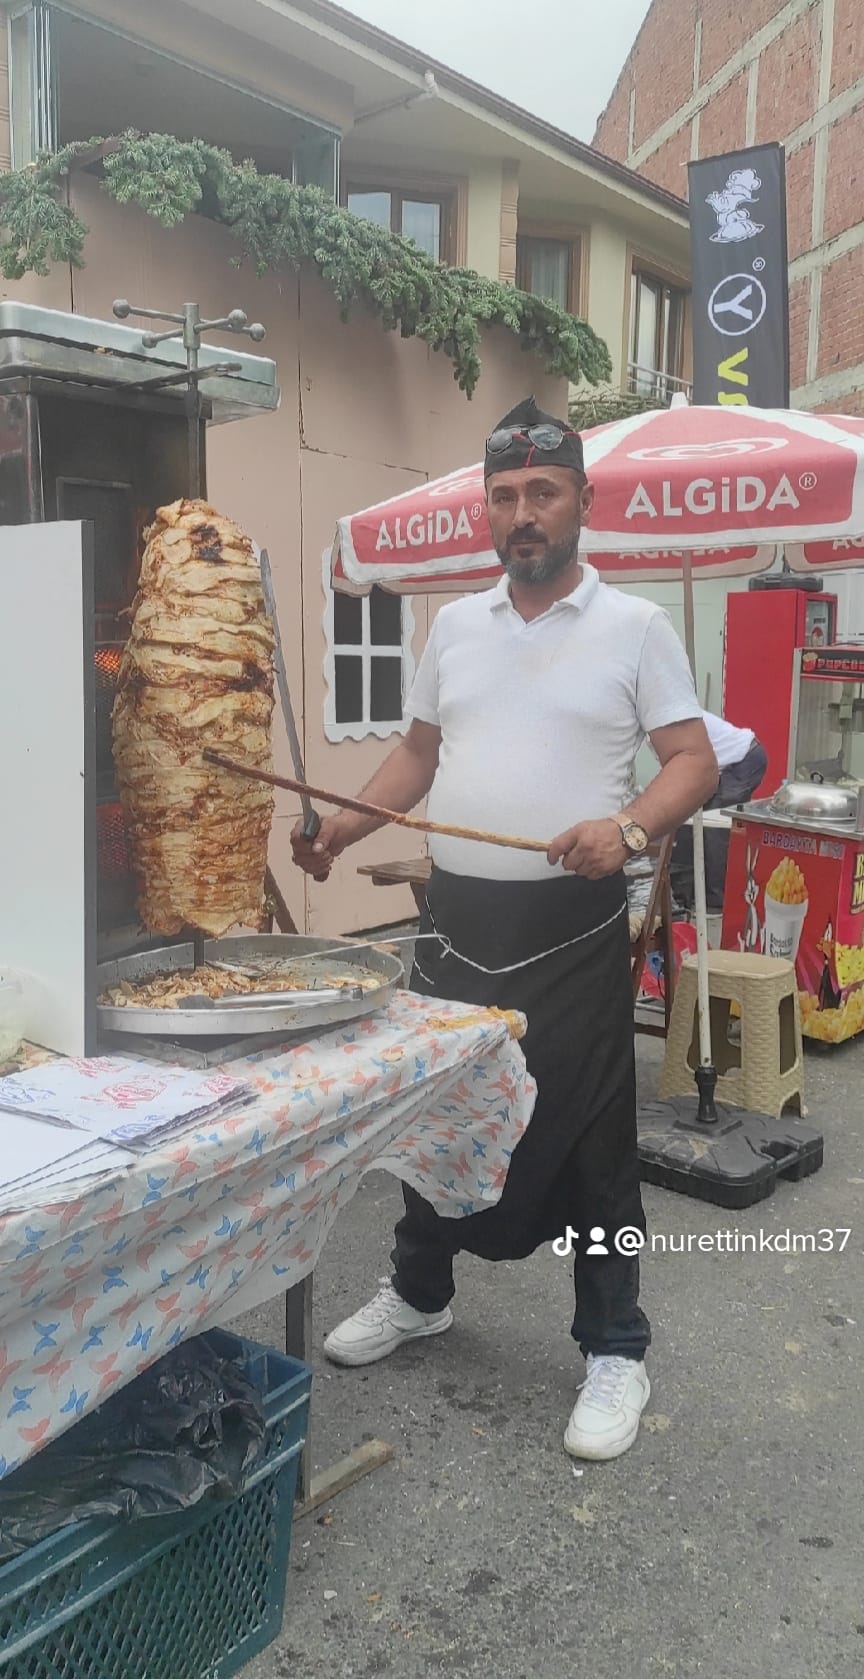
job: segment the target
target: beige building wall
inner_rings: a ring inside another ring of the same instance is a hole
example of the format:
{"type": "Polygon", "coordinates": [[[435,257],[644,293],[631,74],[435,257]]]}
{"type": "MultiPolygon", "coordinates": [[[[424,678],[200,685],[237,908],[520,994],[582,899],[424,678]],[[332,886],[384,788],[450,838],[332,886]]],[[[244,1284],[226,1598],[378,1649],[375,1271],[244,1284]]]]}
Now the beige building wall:
{"type": "MultiPolygon", "coordinates": [[[[72,200],[90,230],[82,271],[57,266],[48,277],[4,286],[3,295],[108,319],[114,297],[127,296],[140,305],[171,309],[187,298],[198,299],[205,313],[218,316],[237,306],[268,326],[264,351],[277,361],[283,401],[277,413],[211,429],[207,447],[210,498],[270,551],[291,688],[310,778],[336,791],[355,792],[371,775],[400,736],[333,743],[325,740],[322,551],[331,543],[338,517],[481,457],[484,438],[498,417],[532,389],[549,407],[563,407],[563,383],[549,379],[512,336],[499,328],[485,334],[481,383],[471,402],[457,389],[450,361],[419,342],[388,332],[359,304],[344,325],[331,292],[314,271],[257,278],[251,269],[230,266],[237,247],[227,228],[196,216],[168,231],[136,209],[117,206],[85,175],[74,176],[72,200]]],[[[399,830],[385,830],[348,854],[325,887],[306,882],[290,861],[290,832],[300,808],[294,795],[278,793],[270,860],[298,927],[327,934],[384,924],[415,912],[409,891],[377,889],[356,874],[357,863],[419,855],[423,844],[399,830]]],[[[415,597],[415,653],[418,658],[442,597],[415,597]]],[[[275,742],[276,772],[291,774],[288,746],[280,720],[275,742]]]]}
{"type": "Polygon", "coordinates": [[[591,226],[589,240],[589,261],[587,318],[593,328],[607,344],[613,364],[611,384],[621,386],[625,372],[625,322],[629,313],[629,277],[627,273],[627,236],[613,223],[597,219],[591,226]]]}
{"type": "Polygon", "coordinates": [[[500,161],[481,159],[470,167],[468,181],[466,266],[487,277],[497,280],[499,276],[501,259],[503,169],[500,161]]]}
{"type": "Polygon", "coordinates": [[[588,236],[589,252],[588,294],[586,316],[592,327],[607,343],[613,363],[612,385],[623,386],[626,377],[630,338],[631,282],[634,260],[639,261],[688,286],[690,276],[681,263],[679,254],[671,244],[665,247],[661,240],[647,240],[618,223],[598,216],[591,223],[588,236]]]}
{"type": "Polygon", "coordinates": [[[502,283],[514,285],[516,280],[519,200],[519,165],[511,160],[505,160],[502,171],[502,186],[499,276],[502,283]]]}

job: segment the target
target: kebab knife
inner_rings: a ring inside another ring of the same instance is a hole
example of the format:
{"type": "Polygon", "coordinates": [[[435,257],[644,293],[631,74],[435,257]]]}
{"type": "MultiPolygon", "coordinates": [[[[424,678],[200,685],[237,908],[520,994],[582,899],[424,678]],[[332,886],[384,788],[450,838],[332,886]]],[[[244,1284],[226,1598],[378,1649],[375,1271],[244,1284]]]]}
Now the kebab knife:
{"type": "MultiPolygon", "coordinates": [[[[307,780],[300,741],[292,704],[277,613],[273,583],[268,553],[265,548],[260,555],[261,580],[265,606],[274,634],[274,665],[284,721],[296,778],[305,785],[307,780]]],[[[321,829],[321,818],[314,809],[308,795],[300,794],[303,819],[303,837],[313,842],[321,829]]],[[[313,877],[321,883],[328,878],[329,870],[313,877]]]]}

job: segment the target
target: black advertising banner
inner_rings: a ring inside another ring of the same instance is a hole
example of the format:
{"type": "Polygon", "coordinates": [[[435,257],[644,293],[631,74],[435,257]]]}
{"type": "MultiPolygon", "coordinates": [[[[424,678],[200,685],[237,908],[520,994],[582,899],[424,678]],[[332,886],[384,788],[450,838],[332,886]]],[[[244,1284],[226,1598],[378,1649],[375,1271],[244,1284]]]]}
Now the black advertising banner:
{"type": "Polygon", "coordinates": [[[692,299],[694,347],[694,404],[789,407],[789,333],[785,155],[782,145],[771,144],[690,163],[692,299]]]}

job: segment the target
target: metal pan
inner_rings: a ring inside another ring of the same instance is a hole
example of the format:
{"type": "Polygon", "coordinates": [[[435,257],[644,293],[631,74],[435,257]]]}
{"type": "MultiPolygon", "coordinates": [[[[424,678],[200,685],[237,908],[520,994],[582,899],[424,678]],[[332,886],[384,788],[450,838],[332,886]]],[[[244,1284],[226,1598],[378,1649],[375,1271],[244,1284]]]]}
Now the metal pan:
{"type": "MultiPolygon", "coordinates": [[[[282,1002],[257,1004],[253,994],[245,1005],[235,1003],[214,1009],[133,1007],[97,1003],[98,1024],[101,1030],[157,1038],[233,1036],[238,1037],[295,1031],[306,1035],[335,1024],[348,1023],[382,1009],[406,979],[400,959],[372,945],[358,953],[355,941],[350,941],[351,960],[340,960],[332,939],[277,934],[241,936],[204,942],[204,961],[251,962],[280,958],[293,964],[320,951],[328,951],[326,962],[310,965],[309,983],[328,993],[319,1006],[304,993],[302,1002],[292,1003],[290,992],[282,1002]],[[332,1001],[333,977],[343,977],[353,985],[372,974],[378,982],[359,999],[354,994],[344,1002],[332,1001]]],[[[101,964],[97,970],[97,995],[125,980],[135,983],[148,980],[159,972],[192,971],[194,966],[193,945],[185,944],[151,950],[101,964]]]]}
{"type": "Polygon", "coordinates": [[[772,797],[772,809],[778,814],[793,818],[804,817],[811,821],[826,821],[830,823],[853,823],[856,817],[858,805],[858,785],[846,786],[811,781],[785,783],[772,797]]]}

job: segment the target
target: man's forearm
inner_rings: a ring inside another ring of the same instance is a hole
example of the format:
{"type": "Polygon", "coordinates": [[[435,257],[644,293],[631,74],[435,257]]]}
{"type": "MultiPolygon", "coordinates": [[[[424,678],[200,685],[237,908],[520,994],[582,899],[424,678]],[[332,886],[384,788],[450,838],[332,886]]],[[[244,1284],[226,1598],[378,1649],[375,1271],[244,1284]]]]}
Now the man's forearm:
{"type": "MultiPolygon", "coordinates": [[[[426,797],[434,780],[436,765],[414,753],[404,742],[397,746],[358,795],[360,799],[397,813],[407,813],[426,797]]],[[[351,845],[386,826],[386,820],[351,812],[341,812],[339,819],[340,836],[346,845],[351,845]]]]}
{"type": "Polygon", "coordinates": [[[622,814],[645,829],[653,842],[675,831],[693,815],[716,790],[717,780],[716,762],[702,754],[681,753],[670,759],[646,789],[622,814]]]}

